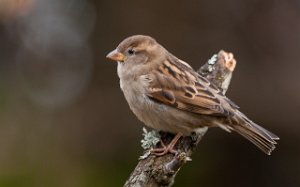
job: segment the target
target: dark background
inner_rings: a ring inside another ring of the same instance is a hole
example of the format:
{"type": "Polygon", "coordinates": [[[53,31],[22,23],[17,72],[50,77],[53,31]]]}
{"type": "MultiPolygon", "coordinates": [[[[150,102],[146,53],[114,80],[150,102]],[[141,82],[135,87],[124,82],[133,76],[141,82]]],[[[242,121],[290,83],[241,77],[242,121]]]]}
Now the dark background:
{"type": "Polygon", "coordinates": [[[171,52],[180,58],[188,62],[196,69],[221,49],[233,52],[238,62],[230,88],[227,94],[252,120],[279,135],[281,139],[277,148],[270,157],[265,155],[239,135],[227,133],[219,129],[211,129],[201,142],[190,163],[183,167],[177,177],[175,186],[211,186],[250,187],[254,186],[275,187],[284,186],[295,187],[300,186],[300,127],[299,123],[300,91],[299,79],[300,71],[300,0],[267,0],[189,1],[133,1],[41,0],[2,0],[0,4],[0,186],[6,187],[121,186],[135,166],[138,157],[142,152],[140,145],[142,125],[131,112],[121,92],[116,71],[116,64],[105,59],[106,54],[116,47],[118,43],[126,37],[136,34],[146,34],[154,37],[171,52]]]}

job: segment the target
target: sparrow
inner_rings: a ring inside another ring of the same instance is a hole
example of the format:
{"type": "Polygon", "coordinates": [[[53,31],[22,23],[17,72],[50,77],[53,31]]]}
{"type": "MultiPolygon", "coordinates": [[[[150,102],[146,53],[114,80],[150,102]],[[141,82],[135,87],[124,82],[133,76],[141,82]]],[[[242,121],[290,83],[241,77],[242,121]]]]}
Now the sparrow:
{"type": "Polygon", "coordinates": [[[141,35],[135,35],[125,39],[118,45],[116,49],[110,52],[106,57],[118,63],[117,68],[117,72],[120,79],[120,86],[122,90],[130,108],[140,121],[150,128],[175,134],[177,134],[168,146],[161,142],[163,147],[154,149],[150,152],[158,156],[170,153],[176,153],[175,146],[180,137],[189,135],[193,132],[200,128],[207,127],[219,127],[229,132],[234,131],[246,138],[269,156],[275,148],[276,142],[280,138],[273,133],[258,125],[245,116],[233,102],[224,95],[220,89],[204,77],[200,75],[187,63],[174,56],[153,38],[149,36],[141,35]]]}

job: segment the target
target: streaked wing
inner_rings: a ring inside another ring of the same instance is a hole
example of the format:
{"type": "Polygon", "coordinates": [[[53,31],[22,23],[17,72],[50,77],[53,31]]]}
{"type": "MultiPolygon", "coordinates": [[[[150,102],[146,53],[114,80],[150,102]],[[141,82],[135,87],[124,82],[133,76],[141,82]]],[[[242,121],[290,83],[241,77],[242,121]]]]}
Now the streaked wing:
{"type": "Polygon", "coordinates": [[[154,72],[154,77],[150,83],[150,87],[148,93],[148,97],[156,102],[163,103],[170,106],[186,111],[199,114],[221,116],[229,116],[231,113],[222,106],[222,101],[228,103],[228,106],[232,106],[227,98],[218,94],[222,94],[219,89],[212,84],[206,79],[197,74],[192,68],[184,63],[180,60],[173,56],[171,56],[161,64],[157,72],[154,72]]]}

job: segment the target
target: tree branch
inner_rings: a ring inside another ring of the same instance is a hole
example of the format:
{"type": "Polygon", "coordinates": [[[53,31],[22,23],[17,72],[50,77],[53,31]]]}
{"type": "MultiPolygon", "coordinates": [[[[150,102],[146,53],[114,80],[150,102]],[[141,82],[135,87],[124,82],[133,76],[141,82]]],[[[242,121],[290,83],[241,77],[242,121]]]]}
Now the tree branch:
{"type": "MultiPolygon", "coordinates": [[[[145,150],[145,154],[139,158],[141,159],[125,184],[124,187],[169,187],[173,185],[176,175],[179,170],[187,161],[191,161],[190,157],[196,147],[206,132],[208,128],[203,128],[190,136],[183,137],[177,142],[176,147],[178,151],[178,155],[168,154],[158,157],[150,154],[150,150],[154,147],[159,146],[157,144],[161,138],[162,141],[167,143],[171,141],[174,135],[169,133],[152,131],[148,133],[144,128],[144,138],[142,141],[142,146],[145,150]]],[[[228,53],[222,50],[218,54],[214,56],[198,70],[198,73],[208,79],[220,89],[225,94],[229,86],[232,75],[236,65],[236,61],[234,58],[232,53],[228,53]]]]}

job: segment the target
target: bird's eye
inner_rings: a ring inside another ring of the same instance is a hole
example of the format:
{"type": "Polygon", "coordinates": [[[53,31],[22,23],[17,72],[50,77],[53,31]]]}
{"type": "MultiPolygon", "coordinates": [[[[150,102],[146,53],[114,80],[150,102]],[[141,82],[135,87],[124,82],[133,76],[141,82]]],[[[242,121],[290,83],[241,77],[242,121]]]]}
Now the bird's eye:
{"type": "Polygon", "coordinates": [[[135,54],[135,50],[133,49],[129,49],[128,52],[129,55],[134,55],[135,54]]]}

